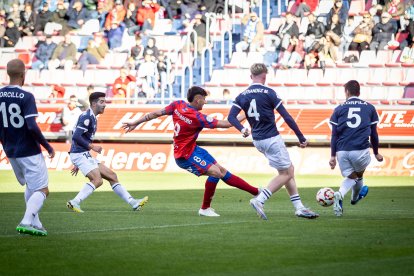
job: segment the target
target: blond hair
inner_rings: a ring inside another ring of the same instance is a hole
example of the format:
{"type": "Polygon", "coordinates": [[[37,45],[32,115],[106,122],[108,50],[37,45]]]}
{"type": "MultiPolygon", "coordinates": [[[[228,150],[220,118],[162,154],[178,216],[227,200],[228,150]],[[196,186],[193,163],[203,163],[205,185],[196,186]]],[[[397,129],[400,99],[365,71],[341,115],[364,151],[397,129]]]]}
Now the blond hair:
{"type": "Polygon", "coordinates": [[[263,73],[266,73],[266,75],[268,71],[266,65],[262,63],[255,63],[250,67],[250,71],[253,76],[257,76],[263,73]]]}

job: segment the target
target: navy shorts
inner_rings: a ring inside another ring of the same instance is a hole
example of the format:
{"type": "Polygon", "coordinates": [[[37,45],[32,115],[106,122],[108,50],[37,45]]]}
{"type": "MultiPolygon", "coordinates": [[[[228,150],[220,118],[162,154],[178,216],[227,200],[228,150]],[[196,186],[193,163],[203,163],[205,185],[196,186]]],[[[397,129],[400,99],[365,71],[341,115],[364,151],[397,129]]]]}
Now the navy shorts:
{"type": "Polygon", "coordinates": [[[217,163],[215,159],[204,149],[198,146],[196,146],[196,147],[191,155],[188,159],[182,158],[175,159],[176,163],[179,167],[188,171],[198,176],[204,175],[212,165],[217,163]]]}

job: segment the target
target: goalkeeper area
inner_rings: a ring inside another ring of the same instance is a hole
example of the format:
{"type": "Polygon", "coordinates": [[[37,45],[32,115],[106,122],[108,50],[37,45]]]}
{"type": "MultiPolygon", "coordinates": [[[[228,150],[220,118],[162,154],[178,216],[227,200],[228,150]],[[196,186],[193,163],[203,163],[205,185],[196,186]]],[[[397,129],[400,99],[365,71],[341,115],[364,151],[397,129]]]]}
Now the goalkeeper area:
{"type": "MultiPolygon", "coordinates": [[[[1,171],[0,191],[0,275],[100,275],[104,274],[137,275],[315,275],[331,273],[338,275],[411,275],[414,256],[414,177],[367,176],[364,183],[370,187],[369,195],[355,206],[349,204],[349,193],[344,202],[344,217],[336,218],[332,209],[319,206],[314,198],[320,187],[337,188],[341,182],[341,176],[297,176],[297,182],[303,203],[321,215],[318,219],[310,220],[295,217],[293,207],[286,192],[282,190],[271,198],[265,205],[268,222],[259,219],[249,204],[250,195],[219,182],[212,206],[222,216],[215,218],[197,216],[202,200],[205,177],[198,178],[186,173],[117,172],[121,183],[136,197],[149,196],[149,201],[142,211],[135,212],[112,191],[107,182],[81,204],[85,214],[74,213],[66,208],[66,201],[74,197],[87,179],[82,176],[72,177],[69,171],[49,171],[50,181],[50,193],[40,213],[41,220],[49,233],[47,237],[37,237],[16,234],[15,228],[25,209],[23,195],[24,188],[18,184],[12,171],[1,171]]],[[[265,187],[272,175],[241,174],[243,178],[254,186],[265,187]]]]}

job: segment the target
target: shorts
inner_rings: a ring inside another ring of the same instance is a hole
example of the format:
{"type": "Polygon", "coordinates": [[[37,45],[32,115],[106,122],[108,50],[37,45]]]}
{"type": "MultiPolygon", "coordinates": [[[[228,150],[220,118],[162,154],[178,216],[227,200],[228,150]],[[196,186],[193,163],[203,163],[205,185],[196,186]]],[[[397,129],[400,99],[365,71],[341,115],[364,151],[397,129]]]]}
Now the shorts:
{"type": "Polygon", "coordinates": [[[368,148],[363,150],[347,151],[337,151],[337,157],[338,163],[343,177],[347,177],[354,172],[361,172],[365,170],[370,163],[371,159],[370,153],[368,148]]]}
{"type": "Polygon", "coordinates": [[[262,140],[254,140],[253,143],[258,150],[266,156],[269,161],[269,165],[274,168],[278,170],[287,170],[292,165],[289,154],[287,150],[284,142],[281,136],[277,134],[277,136],[262,140]]]}
{"type": "Polygon", "coordinates": [[[98,168],[100,166],[98,166],[100,162],[95,158],[91,156],[90,152],[86,151],[85,152],[79,153],[70,153],[70,158],[73,164],[79,168],[85,177],[91,171],[98,168]]]}
{"type": "Polygon", "coordinates": [[[191,173],[195,174],[196,176],[200,176],[205,174],[211,166],[217,163],[215,159],[204,149],[200,147],[196,146],[196,147],[191,155],[188,159],[182,158],[175,159],[177,165],[181,168],[190,172],[191,173]]]}
{"type": "Polygon", "coordinates": [[[14,172],[18,181],[22,186],[26,185],[29,190],[36,191],[48,187],[48,172],[45,160],[41,153],[36,155],[26,157],[14,158],[8,158],[11,164],[14,172]]]}

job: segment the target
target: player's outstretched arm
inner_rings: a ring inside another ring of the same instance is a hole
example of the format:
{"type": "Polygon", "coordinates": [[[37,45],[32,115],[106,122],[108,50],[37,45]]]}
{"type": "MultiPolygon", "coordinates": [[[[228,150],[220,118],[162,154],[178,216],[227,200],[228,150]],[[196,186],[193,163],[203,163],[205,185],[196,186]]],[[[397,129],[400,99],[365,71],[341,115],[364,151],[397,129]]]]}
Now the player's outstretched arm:
{"type": "Polygon", "coordinates": [[[247,118],[245,116],[244,114],[239,114],[241,110],[239,107],[233,105],[231,109],[230,110],[228,118],[228,122],[241,132],[244,138],[248,137],[250,134],[250,132],[248,128],[244,128],[244,126],[240,123],[247,118]]]}
{"type": "Polygon", "coordinates": [[[370,139],[373,150],[373,152],[377,161],[382,162],[383,160],[383,156],[378,152],[379,146],[379,139],[377,131],[377,126],[378,125],[375,124],[371,125],[371,132],[370,139]]]}
{"type": "Polygon", "coordinates": [[[133,122],[124,122],[122,126],[126,133],[133,131],[137,126],[143,123],[167,114],[165,108],[163,108],[163,109],[149,113],[137,120],[133,122]]]}
{"type": "Polygon", "coordinates": [[[26,121],[28,128],[35,140],[39,142],[48,152],[50,158],[52,158],[55,156],[55,152],[53,148],[47,141],[43,135],[38,125],[37,124],[34,116],[26,118],[26,121]]]}
{"type": "Polygon", "coordinates": [[[278,112],[282,117],[288,125],[294,132],[298,138],[300,143],[300,147],[304,148],[308,144],[306,139],[300,130],[298,126],[292,117],[288,112],[283,105],[284,104],[280,104],[277,109],[278,112]]]}

